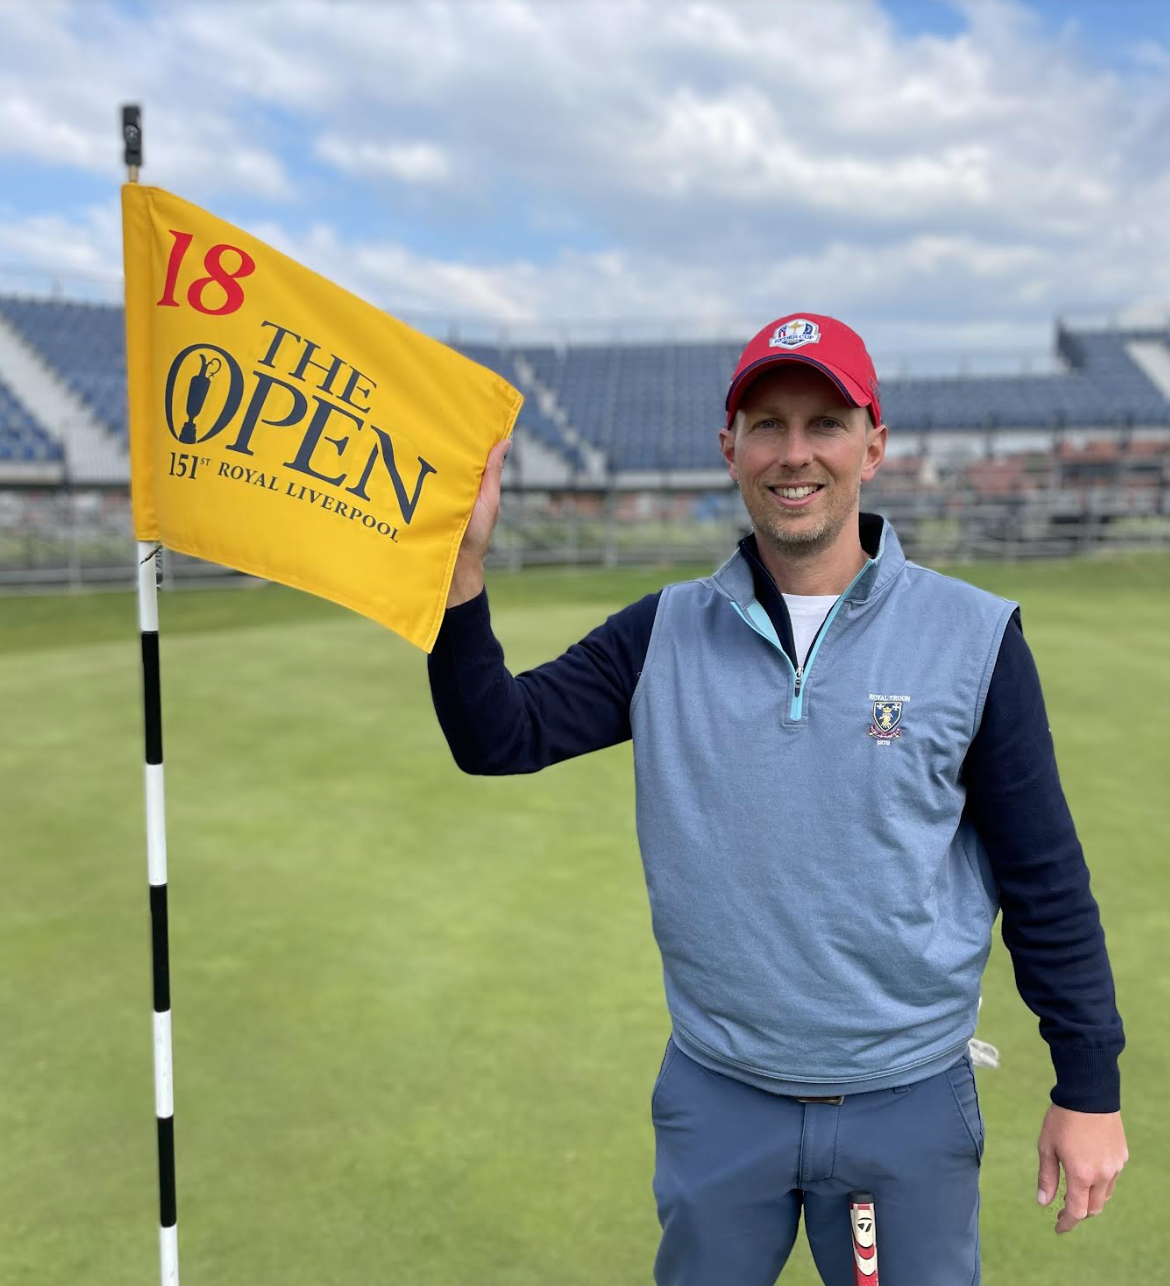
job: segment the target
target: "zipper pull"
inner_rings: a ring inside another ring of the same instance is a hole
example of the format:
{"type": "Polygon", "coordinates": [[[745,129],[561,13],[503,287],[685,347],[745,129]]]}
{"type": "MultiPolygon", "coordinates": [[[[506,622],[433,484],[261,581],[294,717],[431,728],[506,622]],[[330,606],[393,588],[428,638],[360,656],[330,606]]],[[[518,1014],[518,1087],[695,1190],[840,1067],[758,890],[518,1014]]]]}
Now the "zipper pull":
{"type": "Polygon", "coordinates": [[[803,680],[803,667],[801,666],[795,670],[795,688],[794,695],[799,695],[803,680]]]}

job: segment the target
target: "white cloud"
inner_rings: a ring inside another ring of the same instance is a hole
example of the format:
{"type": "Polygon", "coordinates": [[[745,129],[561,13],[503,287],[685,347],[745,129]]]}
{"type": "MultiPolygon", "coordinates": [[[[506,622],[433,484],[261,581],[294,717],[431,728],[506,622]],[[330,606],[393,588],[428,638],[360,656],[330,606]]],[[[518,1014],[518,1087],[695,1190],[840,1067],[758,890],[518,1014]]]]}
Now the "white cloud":
{"type": "Polygon", "coordinates": [[[1139,65],[1150,69],[1158,73],[1170,74],[1170,46],[1151,39],[1145,39],[1135,43],[1130,52],[1133,61],[1139,65]]]}
{"type": "Polygon", "coordinates": [[[441,184],[449,178],[451,169],[448,157],[442,150],[427,142],[391,143],[352,141],[333,134],[324,134],[314,141],[314,153],[348,175],[359,177],[386,176],[410,184],[441,184]]]}
{"type": "MultiPolygon", "coordinates": [[[[145,158],[153,182],[181,189],[195,198],[228,192],[272,200],[287,200],[294,191],[281,160],[255,140],[248,117],[248,96],[225,85],[217,67],[207,63],[198,45],[184,39],[181,9],[168,5],[145,10],[140,19],[99,2],[4,4],[2,12],[4,60],[0,67],[0,165],[7,156],[109,177],[112,183],[121,180],[118,108],[126,100],[144,103],[145,158]]],[[[221,21],[229,10],[217,5],[221,21]]]]}
{"type": "Polygon", "coordinates": [[[73,293],[95,294],[106,299],[120,295],[122,279],[120,214],[116,198],[107,203],[86,208],[79,216],[69,217],[54,213],[40,214],[24,219],[0,219],[0,289],[9,294],[42,294],[46,287],[67,283],[73,293]]]}
{"type": "MultiPolygon", "coordinates": [[[[962,0],[966,29],[953,36],[904,36],[877,0],[823,0],[819,4],[638,0],[602,4],[563,0],[425,0],[377,5],[346,0],[238,5],[199,2],[145,7],[134,17],[96,2],[4,7],[7,71],[0,71],[0,180],[5,155],[51,156],[62,166],[117,178],[115,104],[132,95],[146,103],[147,177],[224,211],[379,302],[405,312],[490,315],[519,326],[542,319],[746,318],[778,312],[790,302],[866,317],[889,333],[940,343],[1047,338],[1054,312],[1069,305],[1109,307],[1170,291],[1170,175],[1164,141],[1170,128],[1165,46],[1149,39],[1129,54],[1146,73],[1127,77],[1096,61],[1086,42],[1050,32],[1021,5],[1001,0],[962,0]],[[351,189],[342,223],[326,176],[299,169],[306,153],[344,176],[351,189]],[[295,203],[297,217],[273,216],[272,202],[295,203]]],[[[35,231],[68,223],[79,239],[68,262],[99,262],[110,250],[87,215],[51,207],[0,224],[0,254],[47,259],[52,246],[35,231]]]]}

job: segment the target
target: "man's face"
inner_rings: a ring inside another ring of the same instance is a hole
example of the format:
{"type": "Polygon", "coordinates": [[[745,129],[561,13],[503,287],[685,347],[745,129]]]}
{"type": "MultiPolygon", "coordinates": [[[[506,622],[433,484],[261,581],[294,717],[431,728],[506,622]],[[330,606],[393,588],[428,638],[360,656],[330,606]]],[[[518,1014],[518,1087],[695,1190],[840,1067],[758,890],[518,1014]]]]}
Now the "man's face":
{"type": "Polygon", "coordinates": [[[849,407],[834,382],[807,364],[790,362],[764,374],[751,385],[730,430],[720,430],[720,446],[731,476],[737,483],[757,535],[782,553],[812,552],[830,546],[848,524],[856,525],[861,482],[872,478],[885,454],[886,426],[873,427],[868,408],[849,407]]]}

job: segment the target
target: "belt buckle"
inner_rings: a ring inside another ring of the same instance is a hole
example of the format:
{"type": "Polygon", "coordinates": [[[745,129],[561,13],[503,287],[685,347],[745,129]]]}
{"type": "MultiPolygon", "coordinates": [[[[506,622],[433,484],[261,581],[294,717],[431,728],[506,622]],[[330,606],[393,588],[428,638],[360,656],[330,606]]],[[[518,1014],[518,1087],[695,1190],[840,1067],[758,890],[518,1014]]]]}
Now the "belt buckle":
{"type": "Polygon", "coordinates": [[[802,1103],[818,1103],[841,1106],[845,1095],[837,1095],[835,1096],[798,1096],[795,1101],[802,1103]]]}

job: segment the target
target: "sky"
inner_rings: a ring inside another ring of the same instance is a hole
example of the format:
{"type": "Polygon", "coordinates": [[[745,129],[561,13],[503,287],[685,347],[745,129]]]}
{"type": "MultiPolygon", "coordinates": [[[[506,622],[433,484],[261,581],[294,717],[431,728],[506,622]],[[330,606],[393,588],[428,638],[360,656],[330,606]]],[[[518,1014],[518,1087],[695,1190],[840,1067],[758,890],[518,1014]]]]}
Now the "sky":
{"type": "Polygon", "coordinates": [[[659,339],[690,334],[749,335],[771,319],[796,310],[833,314],[851,322],[877,354],[1039,352],[1051,347],[1055,318],[1136,309],[1170,315],[1170,4],[1165,0],[673,0],[0,0],[0,291],[117,299],[121,289],[119,104],[142,103],[146,161],[140,178],[203,205],[398,316],[439,334],[659,339]]]}

